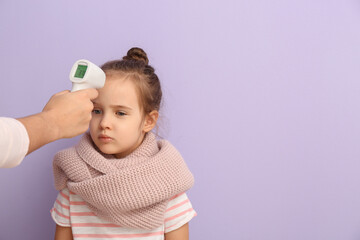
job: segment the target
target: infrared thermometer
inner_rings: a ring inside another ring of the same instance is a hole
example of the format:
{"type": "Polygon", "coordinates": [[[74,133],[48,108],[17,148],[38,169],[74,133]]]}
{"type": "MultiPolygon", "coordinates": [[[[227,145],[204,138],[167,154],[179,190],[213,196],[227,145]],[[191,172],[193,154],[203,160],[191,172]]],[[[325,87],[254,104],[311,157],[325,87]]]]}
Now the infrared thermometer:
{"type": "Polygon", "coordinates": [[[73,92],[84,89],[91,88],[101,88],[104,86],[106,77],[104,71],[96,65],[93,63],[87,60],[82,59],[75,62],[70,72],[70,79],[72,83],[72,88],[71,92],[73,92]]]}

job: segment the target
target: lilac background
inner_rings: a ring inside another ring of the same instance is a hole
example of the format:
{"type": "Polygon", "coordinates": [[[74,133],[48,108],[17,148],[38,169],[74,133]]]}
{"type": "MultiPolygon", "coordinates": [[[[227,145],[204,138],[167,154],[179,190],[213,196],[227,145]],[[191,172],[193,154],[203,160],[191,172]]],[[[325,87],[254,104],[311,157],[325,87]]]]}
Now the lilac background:
{"type": "MultiPolygon", "coordinates": [[[[73,1],[27,1],[1,0],[0,5],[0,116],[19,117],[39,112],[53,93],[70,88],[68,76],[72,64],[82,57],[99,64],[108,60],[122,57],[131,46],[139,46],[145,49],[162,82],[165,95],[164,116],[161,122],[162,135],[171,140],[183,155],[196,178],[196,184],[188,194],[199,215],[190,223],[191,239],[304,240],[351,240],[360,239],[360,114],[359,109],[360,91],[360,2],[355,0],[197,1],[122,1],[116,0],[94,1],[85,0],[73,1]]],[[[53,239],[55,226],[49,212],[57,193],[54,189],[51,164],[54,153],[75,143],[79,137],[52,143],[33,153],[17,169],[0,169],[0,240],[26,240],[53,239]]]]}

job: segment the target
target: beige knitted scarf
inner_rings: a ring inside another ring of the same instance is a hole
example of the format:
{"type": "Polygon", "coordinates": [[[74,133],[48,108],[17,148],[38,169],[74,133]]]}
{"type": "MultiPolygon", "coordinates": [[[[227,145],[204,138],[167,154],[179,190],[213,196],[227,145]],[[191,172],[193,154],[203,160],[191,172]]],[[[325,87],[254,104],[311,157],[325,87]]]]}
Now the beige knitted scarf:
{"type": "Polygon", "coordinates": [[[194,182],[194,178],[180,154],[167,140],[157,140],[153,133],[146,134],[144,141],[134,152],[122,159],[117,159],[110,155],[103,154],[97,149],[87,132],[75,147],[60,151],[55,155],[53,165],[55,184],[56,190],[67,188],[81,197],[89,208],[99,217],[123,227],[142,229],[155,229],[163,224],[165,211],[170,198],[191,188],[194,182]]]}

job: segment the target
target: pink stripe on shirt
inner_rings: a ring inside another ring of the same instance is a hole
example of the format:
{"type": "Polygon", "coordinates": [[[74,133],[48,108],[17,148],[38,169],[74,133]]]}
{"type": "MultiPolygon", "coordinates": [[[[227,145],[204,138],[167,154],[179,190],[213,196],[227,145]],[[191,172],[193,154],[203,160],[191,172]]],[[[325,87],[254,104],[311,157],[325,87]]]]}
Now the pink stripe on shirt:
{"type": "Polygon", "coordinates": [[[160,231],[160,232],[147,233],[141,234],[75,234],[72,236],[79,238],[133,238],[146,237],[162,235],[164,234],[164,231],[160,231]]]}
{"type": "Polygon", "coordinates": [[[65,194],[61,191],[60,193],[61,195],[62,196],[69,201],[69,196],[65,194]]]}
{"type": "MultiPolygon", "coordinates": [[[[69,223],[62,222],[58,220],[57,221],[56,223],[58,224],[58,223],[63,225],[67,225],[69,223]]],[[[51,209],[50,212],[52,213],[54,210],[55,209],[51,209]]]]}
{"type": "Polygon", "coordinates": [[[70,217],[65,215],[61,213],[55,208],[53,208],[56,213],[60,216],[67,219],[70,219],[70,217]]]}
{"type": "Polygon", "coordinates": [[[56,201],[61,207],[62,207],[66,209],[70,209],[70,207],[61,203],[57,198],[56,201]]]}
{"type": "Polygon", "coordinates": [[[70,212],[70,216],[96,216],[95,213],[91,212],[70,212]]]}
{"type": "Polygon", "coordinates": [[[179,194],[178,194],[169,199],[170,200],[172,200],[176,198],[181,196],[182,195],[186,193],[181,193],[179,194]]]}
{"type": "Polygon", "coordinates": [[[70,205],[86,205],[86,202],[84,201],[70,201],[70,205]]]}
{"type": "Polygon", "coordinates": [[[171,217],[165,219],[165,222],[172,220],[185,214],[189,212],[193,211],[193,208],[189,208],[191,209],[188,209],[182,212],[171,217]]]}
{"type": "Polygon", "coordinates": [[[122,226],[114,224],[106,223],[73,223],[72,226],[75,227],[115,227],[117,228],[122,226]]]}
{"type": "MultiPolygon", "coordinates": [[[[170,229],[179,224],[180,223],[176,223],[171,226],[167,227],[166,226],[166,230],[170,229]]],[[[198,216],[197,215],[197,214],[195,211],[193,215],[192,217],[198,216]]]]}
{"type": "Polygon", "coordinates": [[[189,199],[188,199],[184,200],[184,201],[177,204],[167,209],[166,212],[170,211],[179,207],[189,202],[189,199]]]}

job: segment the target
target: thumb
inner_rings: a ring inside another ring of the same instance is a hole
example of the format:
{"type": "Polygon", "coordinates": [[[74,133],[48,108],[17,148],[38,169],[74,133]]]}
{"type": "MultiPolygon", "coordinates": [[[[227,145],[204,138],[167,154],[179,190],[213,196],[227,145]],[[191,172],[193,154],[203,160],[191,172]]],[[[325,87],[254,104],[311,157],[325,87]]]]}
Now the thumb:
{"type": "Polygon", "coordinates": [[[58,96],[66,94],[70,92],[69,90],[66,90],[59,92],[53,95],[54,96],[58,96]]]}
{"type": "Polygon", "coordinates": [[[89,89],[85,89],[77,91],[78,92],[80,93],[81,92],[86,94],[89,99],[90,97],[90,100],[97,98],[98,94],[99,94],[97,90],[93,88],[87,88],[89,89]]]}

